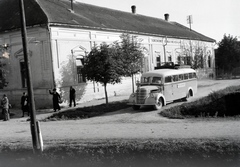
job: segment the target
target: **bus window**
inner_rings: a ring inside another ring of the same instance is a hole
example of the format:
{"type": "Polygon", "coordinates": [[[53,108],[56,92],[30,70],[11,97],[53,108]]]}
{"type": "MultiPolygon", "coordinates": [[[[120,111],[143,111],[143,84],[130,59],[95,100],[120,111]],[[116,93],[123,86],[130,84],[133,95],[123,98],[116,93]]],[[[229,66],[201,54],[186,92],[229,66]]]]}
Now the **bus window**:
{"type": "Polygon", "coordinates": [[[153,77],[152,82],[154,84],[161,84],[162,82],[161,81],[161,77],[153,77]]]}
{"type": "Polygon", "coordinates": [[[184,74],[184,79],[187,80],[188,78],[188,74],[184,74]]]}
{"type": "Polygon", "coordinates": [[[180,74],[179,77],[179,81],[183,80],[183,74],[180,74]]]}
{"type": "Polygon", "coordinates": [[[197,78],[196,73],[193,73],[193,78],[197,78]]]}
{"type": "Polygon", "coordinates": [[[172,82],[172,76],[169,76],[165,77],[165,83],[169,83],[172,82]]]}
{"type": "Polygon", "coordinates": [[[189,73],[189,79],[192,79],[193,78],[193,74],[191,73],[189,73]]]}
{"type": "Polygon", "coordinates": [[[150,81],[150,77],[142,77],[141,79],[141,83],[149,83],[150,81]]]}
{"type": "Polygon", "coordinates": [[[178,75],[174,75],[173,78],[173,80],[174,82],[178,81],[178,75]]]}

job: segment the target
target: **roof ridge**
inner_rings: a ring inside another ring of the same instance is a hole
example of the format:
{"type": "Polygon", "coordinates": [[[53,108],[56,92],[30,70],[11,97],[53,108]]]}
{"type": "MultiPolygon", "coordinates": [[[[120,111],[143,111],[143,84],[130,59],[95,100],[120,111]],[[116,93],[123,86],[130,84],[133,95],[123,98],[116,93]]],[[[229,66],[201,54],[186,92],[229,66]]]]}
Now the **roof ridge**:
{"type": "MultiPolygon", "coordinates": [[[[159,37],[166,36],[170,38],[185,39],[199,40],[213,42],[216,41],[199,33],[194,31],[190,31],[185,28],[178,23],[173,24],[172,22],[169,22],[161,18],[149,16],[118,10],[112,9],[105,7],[100,7],[95,5],[74,1],[73,11],[68,9],[71,9],[71,4],[70,0],[24,0],[25,4],[26,18],[27,26],[33,26],[46,24],[49,26],[51,23],[54,26],[61,26],[71,28],[82,28],[86,29],[112,31],[131,33],[142,35],[150,34],[150,36],[154,36],[159,37]]],[[[17,5],[16,0],[1,0],[0,7],[4,10],[0,10],[0,16],[1,20],[0,25],[0,31],[14,30],[20,28],[20,22],[17,13],[19,10],[17,5]],[[8,16],[5,14],[7,10],[11,10],[8,16]]]]}

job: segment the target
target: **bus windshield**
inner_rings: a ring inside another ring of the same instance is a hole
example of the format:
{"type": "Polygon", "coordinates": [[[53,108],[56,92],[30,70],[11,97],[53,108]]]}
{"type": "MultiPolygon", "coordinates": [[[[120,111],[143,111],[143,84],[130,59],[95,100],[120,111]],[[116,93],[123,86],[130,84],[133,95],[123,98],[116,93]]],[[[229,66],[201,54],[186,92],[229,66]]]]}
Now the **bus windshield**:
{"type": "Polygon", "coordinates": [[[142,77],[141,80],[141,85],[155,85],[158,84],[156,85],[162,84],[162,78],[160,77],[142,77]]]}

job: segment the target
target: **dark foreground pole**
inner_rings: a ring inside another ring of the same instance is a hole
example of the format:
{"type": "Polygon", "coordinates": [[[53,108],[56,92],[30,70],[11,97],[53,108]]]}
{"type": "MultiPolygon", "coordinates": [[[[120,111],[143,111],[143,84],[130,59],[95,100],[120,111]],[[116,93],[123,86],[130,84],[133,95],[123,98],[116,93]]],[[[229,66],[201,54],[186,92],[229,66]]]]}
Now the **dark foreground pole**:
{"type": "Polygon", "coordinates": [[[28,51],[27,40],[26,24],[25,17],[24,5],[23,0],[19,0],[20,11],[21,21],[21,29],[22,37],[23,49],[25,66],[26,70],[27,78],[28,98],[30,106],[30,126],[32,137],[33,149],[34,153],[39,152],[40,152],[39,142],[38,139],[36,122],[35,107],[34,97],[32,84],[31,79],[31,74],[29,57],[27,51],[28,51]]]}

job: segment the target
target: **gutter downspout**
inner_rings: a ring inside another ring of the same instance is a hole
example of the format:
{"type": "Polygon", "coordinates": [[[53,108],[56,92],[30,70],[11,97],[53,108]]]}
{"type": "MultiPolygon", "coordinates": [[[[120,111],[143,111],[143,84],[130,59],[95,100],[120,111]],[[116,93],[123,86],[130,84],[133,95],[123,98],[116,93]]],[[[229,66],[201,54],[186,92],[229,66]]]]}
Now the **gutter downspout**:
{"type": "Polygon", "coordinates": [[[48,38],[50,47],[50,52],[51,56],[50,54],[51,59],[51,63],[52,73],[52,82],[54,89],[56,86],[55,75],[54,71],[54,67],[53,54],[52,49],[53,51],[52,46],[52,42],[51,38],[52,34],[51,33],[51,29],[49,25],[48,23],[47,28],[49,36],[49,40],[48,38]]]}

